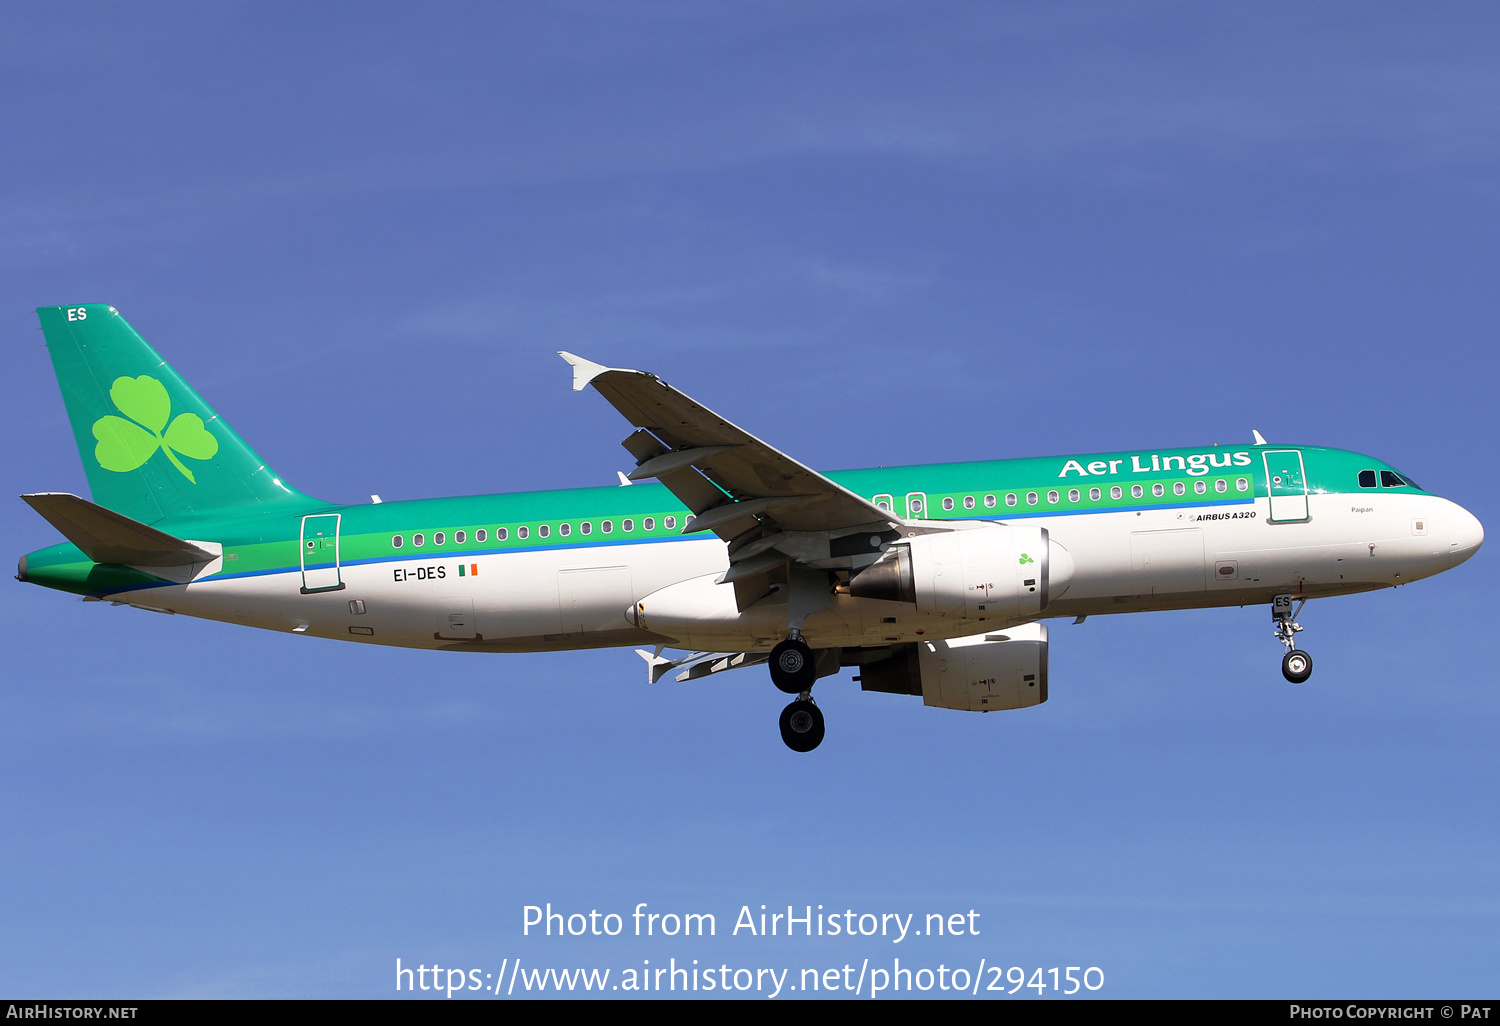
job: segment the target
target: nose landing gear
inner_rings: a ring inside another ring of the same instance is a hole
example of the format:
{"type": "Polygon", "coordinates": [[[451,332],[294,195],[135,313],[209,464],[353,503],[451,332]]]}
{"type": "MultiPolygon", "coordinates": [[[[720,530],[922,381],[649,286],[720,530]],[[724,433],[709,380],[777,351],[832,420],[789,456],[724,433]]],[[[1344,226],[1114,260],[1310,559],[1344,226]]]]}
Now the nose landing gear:
{"type": "Polygon", "coordinates": [[[1275,625],[1273,634],[1287,649],[1283,659],[1281,669],[1286,680],[1294,684],[1302,684],[1310,678],[1313,664],[1310,654],[1296,648],[1295,635],[1303,630],[1302,626],[1294,621],[1306,601],[1304,597],[1293,610],[1293,595],[1284,594],[1273,597],[1272,614],[1275,625]]]}
{"type": "Polygon", "coordinates": [[[1282,673],[1287,680],[1294,684],[1300,684],[1304,682],[1310,677],[1312,669],[1312,659],[1305,651],[1293,650],[1286,653],[1282,662],[1282,673]]]}

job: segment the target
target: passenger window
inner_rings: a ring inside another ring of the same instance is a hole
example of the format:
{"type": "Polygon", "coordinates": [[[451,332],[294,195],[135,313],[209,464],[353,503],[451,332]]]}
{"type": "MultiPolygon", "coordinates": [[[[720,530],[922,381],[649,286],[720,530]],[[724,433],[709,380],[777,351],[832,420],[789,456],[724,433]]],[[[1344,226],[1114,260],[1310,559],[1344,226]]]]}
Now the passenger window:
{"type": "Polygon", "coordinates": [[[424,534],[418,533],[413,535],[412,540],[414,546],[419,547],[423,546],[425,542],[424,534]]]}
{"type": "Polygon", "coordinates": [[[1174,495],[1181,496],[1185,495],[1186,491],[1186,487],[1184,482],[1178,481],[1173,484],[1173,489],[1174,495]]]}
{"type": "Polygon", "coordinates": [[[1008,493],[1005,500],[1008,507],[1013,507],[1017,505],[1017,496],[1013,493],[1008,493]]]}
{"type": "Polygon", "coordinates": [[[1080,492],[1077,488],[1069,490],[1068,495],[1069,502],[1076,503],[1080,500],[1080,492]]]}
{"type": "Polygon", "coordinates": [[[477,529],[475,535],[476,542],[483,543],[487,541],[488,534],[486,529],[477,529]]]}
{"type": "Polygon", "coordinates": [[[441,545],[445,544],[446,536],[444,532],[435,532],[433,536],[433,543],[436,545],[441,545]]]}
{"type": "Polygon", "coordinates": [[[497,541],[505,541],[508,536],[508,530],[503,527],[496,529],[496,537],[497,541]]]}
{"type": "Polygon", "coordinates": [[[976,506],[976,499],[972,496],[966,496],[963,501],[964,509],[974,509],[976,506]]]}
{"type": "Polygon", "coordinates": [[[613,529],[613,525],[612,521],[606,520],[601,523],[601,529],[604,534],[612,533],[613,529]]]}
{"type": "Polygon", "coordinates": [[[984,506],[987,508],[994,508],[996,505],[996,498],[994,494],[989,494],[984,497],[984,506]]]}
{"type": "Polygon", "coordinates": [[[403,547],[404,541],[403,537],[400,535],[396,535],[392,537],[392,544],[393,548],[399,548],[403,547]]]}
{"type": "Polygon", "coordinates": [[[1123,497],[1123,492],[1121,486],[1112,486],[1110,490],[1110,498],[1117,501],[1123,497]]]}
{"type": "Polygon", "coordinates": [[[588,522],[583,522],[580,526],[580,530],[582,534],[587,535],[591,534],[592,530],[592,525],[588,522]]]}
{"type": "Polygon", "coordinates": [[[643,529],[647,531],[651,531],[655,529],[655,519],[651,517],[645,517],[643,523],[643,529]]]}
{"type": "Polygon", "coordinates": [[[1361,488],[1375,488],[1378,484],[1375,470],[1364,470],[1359,472],[1358,477],[1358,483],[1361,488]]]}
{"type": "Polygon", "coordinates": [[[622,531],[626,532],[630,532],[634,530],[634,523],[633,519],[625,519],[622,523],[622,531]]]}
{"type": "Polygon", "coordinates": [[[550,526],[544,524],[539,526],[538,531],[539,537],[546,538],[550,536],[550,526]]]}
{"type": "Polygon", "coordinates": [[[1131,486],[1131,494],[1133,498],[1142,498],[1144,494],[1143,487],[1138,484],[1131,486]]]}
{"type": "Polygon", "coordinates": [[[1164,485],[1160,483],[1155,483],[1152,487],[1152,495],[1156,497],[1160,497],[1164,495],[1165,491],[1164,485]]]}
{"type": "Polygon", "coordinates": [[[518,539],[524,540],[528,538],[529,530],[525,525],[517,528],[518,539]]]}
{"type": "Polygon", "coordinates": [[[559,532],[561,536],[569,536],[571,532],[571,525],[567,523],[564,523],[559,526],[559,532]]]}
{"type": "Polygon", "coordinates": [[[1059,492],[1056,490],[1049,490],[1047,494],[1047,502],[1050,504],[1057,504],[1060,500],[1059,492]]]}
{"type": "Polygon", "coordinates": [[[1239,477],[1236,482],[1236,488],[1240,491],[1247,491],[1249,488],[1249,478],[1239,477]]]}
{"type": "Polygon", "coordinates": [[[1207,489],[1207,485],[1205,481],[1200,480],[1194,483],[1194,489],[1196,493],[1201,495],[1206,493],[1207,489]]]}
{"type": "Polygon", "coordinates": [[[1381,487],[1401,487],[1406,485],[1406,482],[1398,475],[1390,471],[1382,470],[1380,473],[1381,487]]]}
{"type": "Polygon", "coordinates": [[[1091,487],[1089,493],[1089,497],[1091,501],[1099,501],[1102,497],[1101,489],[1097,487],[1091,487]]]}
{"type": "Polygon", "coordinates": [[[665,517],[663,521],[663,526],[668,529],[673,529],[676,525],[676,520],[675,516],[668,515],[670,516],[665,517]]]}
{"type": "Polygon", "coordinates": [[[942,499],[942,507],[944,511],[952,511],[954,508],[954,500],[950,497],[942,499]]]}
{"type": "Polygon", "coordinates": [[[1219,493],[1225,493],[1227,490],[1227,482],[1223,479],[1218,479],[1215,483],[1215,490],[1219,493]]]}
{"type": "Polygon", "coordinates": [[[1026,499],[1028,505],[1036,505],[1038,501],[1038,493],[1034,492],[1027,492],[1026,499]]]}
{"type": "Polygon", "coordinates": [[[455,532],[454,539],[456,544],[464,544],[467,536],[465,531],[460,530],[455,532]]]}

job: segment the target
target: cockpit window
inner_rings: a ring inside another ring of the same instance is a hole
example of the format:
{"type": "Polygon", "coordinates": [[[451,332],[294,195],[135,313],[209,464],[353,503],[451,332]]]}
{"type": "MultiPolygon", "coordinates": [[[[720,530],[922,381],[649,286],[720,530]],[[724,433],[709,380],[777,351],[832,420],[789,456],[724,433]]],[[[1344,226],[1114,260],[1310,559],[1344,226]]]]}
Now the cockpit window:
{"type": "Polygon", "coordinates": [[[1375,488],[1377,484],[1376,472],[1373,470],[1364,470],[1359,472],[1358,477],[1358,483],[1361,488],[1375,488]]]}
{"type": "Polygon", "coordinates": [[[1383,470],[1380,473],[1382,487],[1401,487],[1407,484],[1399,475],[1391,471],[1383,470]]]}

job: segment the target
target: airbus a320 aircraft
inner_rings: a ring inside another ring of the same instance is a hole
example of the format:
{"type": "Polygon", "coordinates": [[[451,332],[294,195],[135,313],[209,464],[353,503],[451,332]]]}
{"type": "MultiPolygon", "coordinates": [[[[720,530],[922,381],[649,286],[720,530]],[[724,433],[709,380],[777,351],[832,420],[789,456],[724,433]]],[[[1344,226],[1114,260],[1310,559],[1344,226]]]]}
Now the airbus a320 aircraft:
{"type": "Polygon", "coordinates": [[[1313,661],[1296,643],[1296,613],[1306,600],[1400,585],[1447,570],[1472,556],[1484,539],[1478,519],[1380,460],[1345,450],[1268,444],[1127,452],[817,473],[742,430],[647,372],[608,368],[566,353],[576,391],[591,385],[636,428],[622,443],[636,463],[620,484],[654,480],[656,484],[352,505],[321,502],[288,486],[109,305],[82,305],[38,310],[94,502],[63,492],[22,496],[68,540],[21,557],[17,579],[100,601],[345,641],[469,652],[524,652],[638,645],[652,683],[674,670],[679,681],[766,662],[775,687],[796,697],[780,715],[782,737],[797,752],[818,747],[825,725],[811,694],[815,680],[854,665],[863,690],[917,696],[928,706],[983,712],[1037,706],[1048,698],[1048,618],[1269,603],[1287,681],[1307,681],[1313,661]]]}

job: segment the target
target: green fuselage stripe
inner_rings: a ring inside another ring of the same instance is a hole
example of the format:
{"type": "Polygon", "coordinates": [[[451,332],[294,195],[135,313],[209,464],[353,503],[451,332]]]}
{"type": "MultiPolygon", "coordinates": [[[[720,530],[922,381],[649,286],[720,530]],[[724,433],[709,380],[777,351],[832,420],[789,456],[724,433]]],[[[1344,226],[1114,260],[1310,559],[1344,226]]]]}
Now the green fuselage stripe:
{"type": "MultiPolygon", "coordinates": [[[[340,513],[339,561],[341,565],[684,540],[681,531],[690,512],[662,485],[643,485],[490,495],[336,507],[311,500],[305,510],[203,516],[153,525],[180,538],[217,540],[224,545],[224,565],[216,579],[301,571],[301,516],[340,513]]],[[[1000,520],[1209,505],[1241,505],[1268,494],[1258,448],[1247,447],[1042,458],[842,471],[827,476],[867,499],[892,506],[896,517],[1000,520]],[[922,495],[926,508],[908,511],[908,496],[922,495]],[[1238,464],[1225,467],[1210,464],[1238,459],[1238,464]]],[[[31,580],[70,591],[99,594],[160,585],[161,580],[134,570],[96,567],[69,543],[28,555],[31,580]]],[[[1309,493],[1372,494],[1358,485],[1359,471],[1389,469],[1383,462],[1348,451],[1302,447],[1309,493]]],[[[1420,492],[1414,486],[1380,491],[1420,492]]],[[[310,566],[333,564],[325,557],[310,566]]]]}

